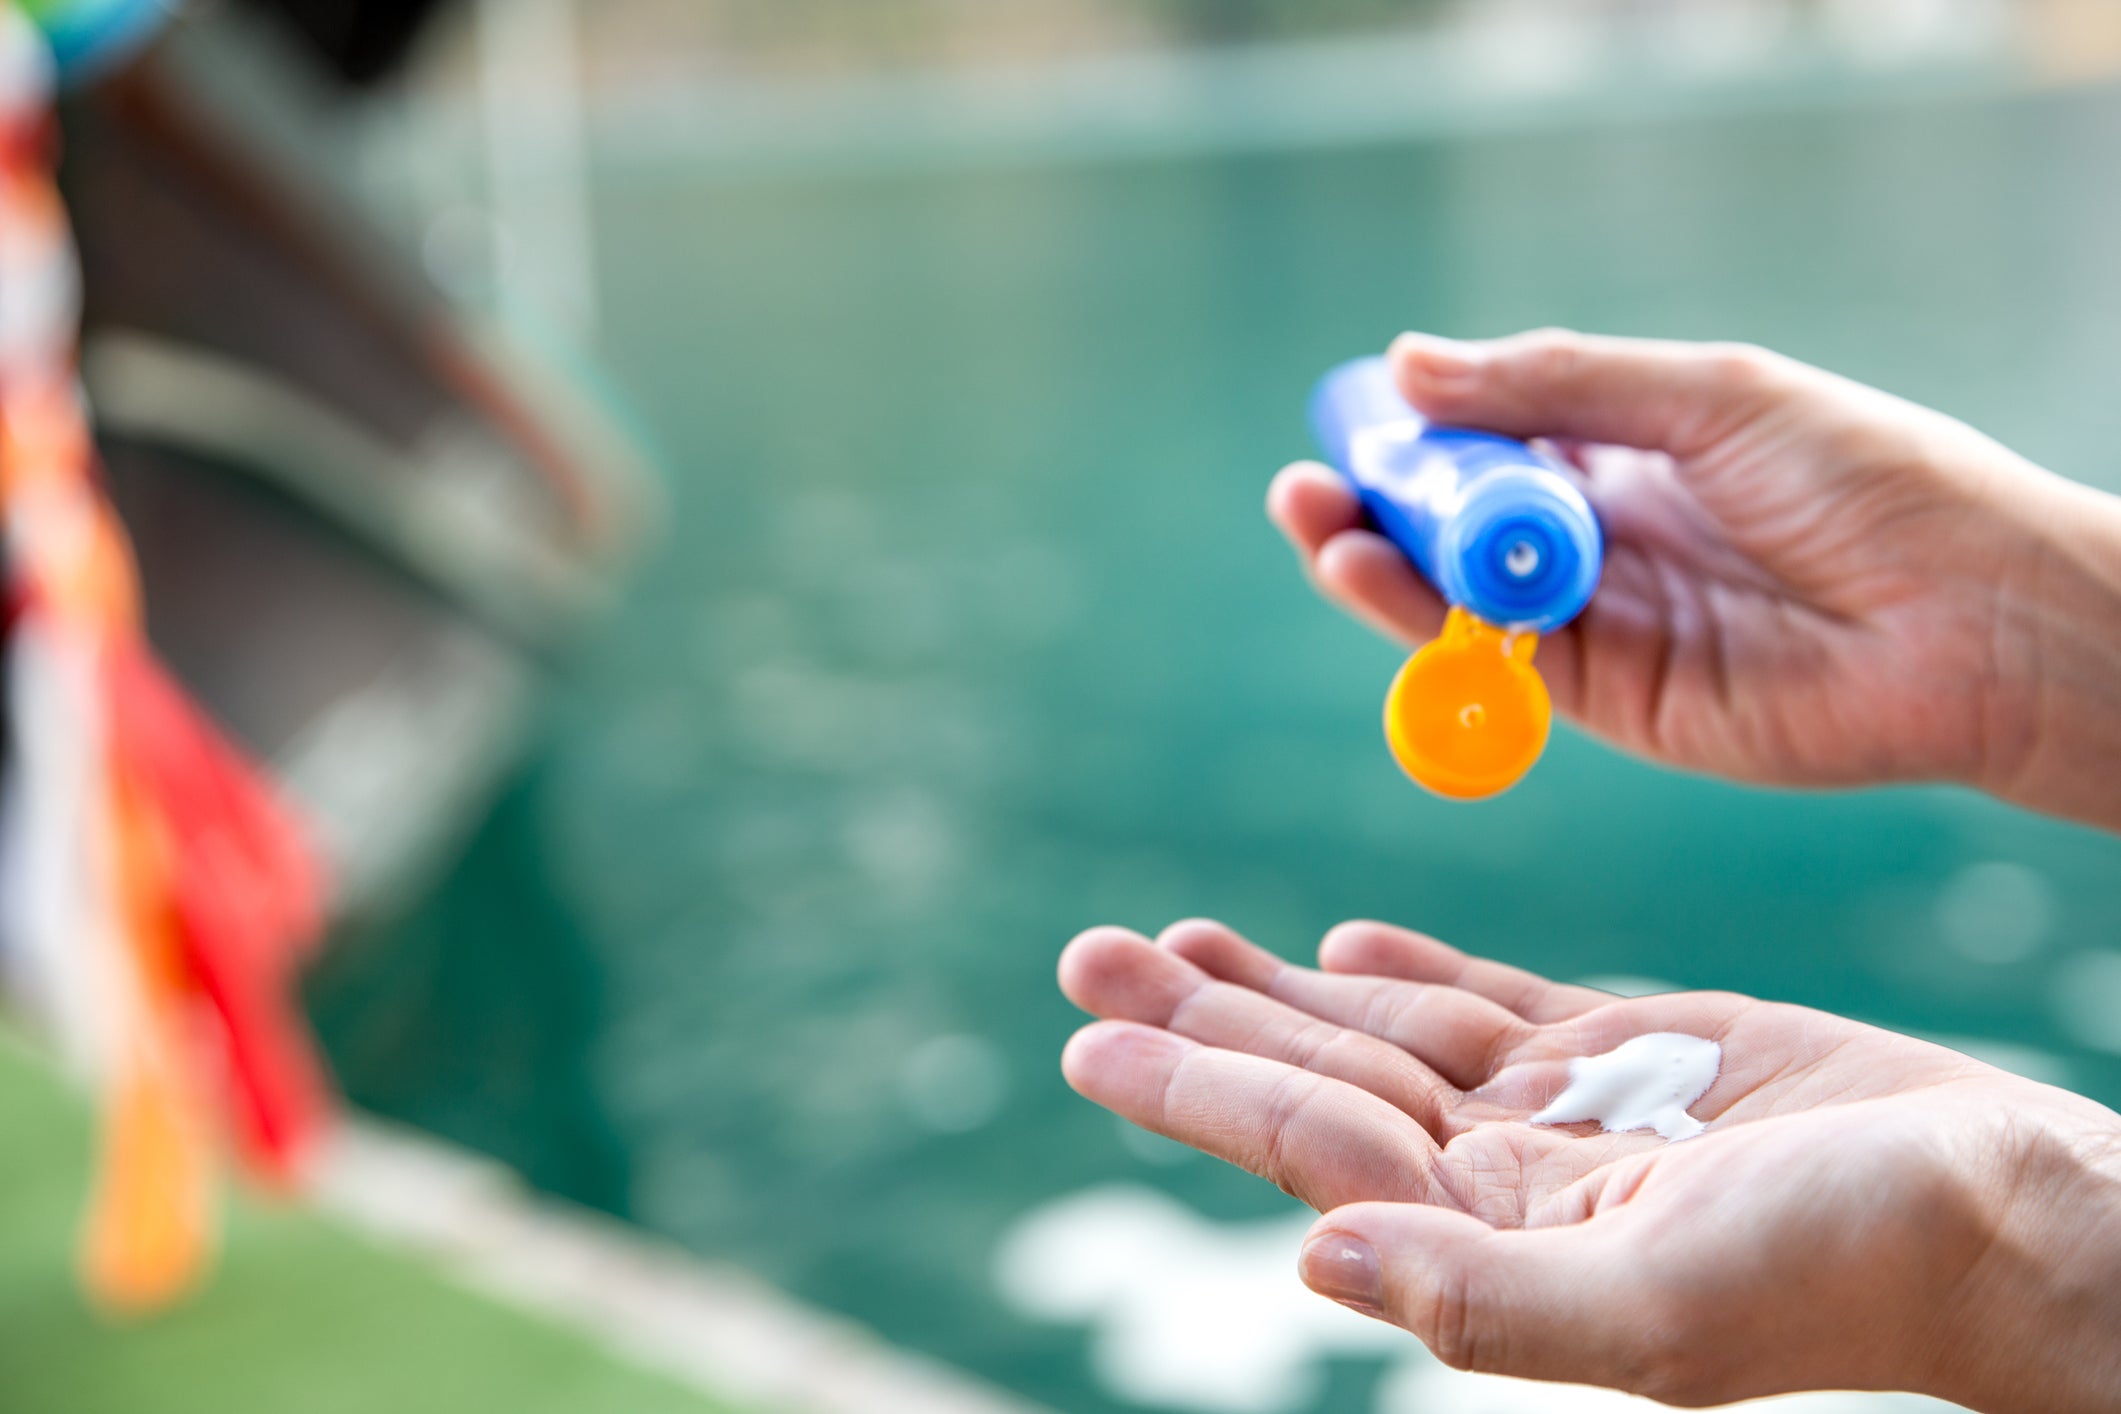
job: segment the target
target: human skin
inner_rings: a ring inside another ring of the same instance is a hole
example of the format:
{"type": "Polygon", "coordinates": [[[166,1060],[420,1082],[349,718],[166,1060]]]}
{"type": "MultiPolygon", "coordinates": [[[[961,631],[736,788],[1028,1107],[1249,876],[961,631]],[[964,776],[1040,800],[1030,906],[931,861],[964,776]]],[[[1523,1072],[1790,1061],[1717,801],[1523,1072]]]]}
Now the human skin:
{"type": "MultiPolygon", "coordinates": [[[[1459,1368],[1607,1385],[1693,1406],[1818,1387],[1915,1389],[1983,1410],[2056,1414],[2121,1408],[2121,1117],[2081,1097],[2009,1075],[1945,1049],[1821,1013],[1711,992],[1626,1000],[1550,982],[1381,924],[1346,924],[1324,940],[1320,970],[1293,967],[1213,923],[1192,922],[1150,941],[1118,929],[1092,929],[1061,960],[1062,989],[1095,1016],[1063,1056],[1071,1085],[1124,1117],[1264,1175],[1325,1213],[1303,1250],[1303,1278],[1320,1293],[1406,1328],[1459,1368]],[[1709,1131],[1687,1142],[1528,1123],[1566,1084],[1568,1062],[1656,1030],[1705,1036],[1723,1045],[1724,1072],[1692,1110],[1709,1131]]],[[[1550,440],[1581,472],[1608,536],[1605,577],[1584,615],[1540,644],[1537,661],[1562,712],[1622,748],[1676,766],[1752,782],[1825,787],[1904,781],[1957,781],[2036,810],[2121,831],[2121,502],[2044,472],[1954,420],[1755,348],[1612,339],[1548,330],[1479,344],[1403,335],[1390,357],[1408,401],[1437,421],[1550,440]]],[[[1404,643],[1433,638],[1445,607],[1329,468],[1303,462],[1275,478],[1268,509],[1327,596],[1404,643]]]]}
{"type": "Polygon", "coordinates": [[[2121,1116],[2078,1096],[1999,1071],[1950,1050],[1804,1008],[1703,991],[1630,999],[1546,980],[1383,924],[1342,924],[1320,946],[1321,971],[1291,965],[1215,923],[1193,921],[1150,940],[1118,928],[1096,928],[1072,941],[1059,964],[1063,991],[1099,1018],[1070,1040],[1062,1065],[1075,1089],[1129,1120],[1260,1174],[1324,1213],[1304,1245],[1301,1273],[1315,1291],[1410,1331],[1454,1367],[1615,1387],[1690,1406],[1823,1387],[1927,1392],[1981,1410],[2070,1414],[2121,1407],[2121,1116]],[[1566,1084],[1567,1061],[1658,1030],[1718,1040],[1724,1071],[1692,1109],[1708,1132],[1687,1142],[1527,1122],[1566,1084]]]}
{"type": "MultiPolygon", "coordinates": [[[[2032,809],[2121,831],[2121,501],[2045,472],[1952,418],[1757,348],[1596,337],[1552,329],[1470,344],[1409,333],[1393,343],[1390,362],[1409,402],[1437,421],[1550,440],[1581,469],[1608,536],[1604,578],[1584,614],[1540,644],[1536,660],[1563,714],[1625,750],[1679,767],[1751,782],[1820,787],[1915,781],[1963,783],[2032,809]]],[[[1364,620],[1411,646],[1435,636],[1445,608],[1404,556],[1364,524],[1356,498],[1330,468],[1299,462],[1274,479],[1268,508],[1323,592],[1364,620]]]]}

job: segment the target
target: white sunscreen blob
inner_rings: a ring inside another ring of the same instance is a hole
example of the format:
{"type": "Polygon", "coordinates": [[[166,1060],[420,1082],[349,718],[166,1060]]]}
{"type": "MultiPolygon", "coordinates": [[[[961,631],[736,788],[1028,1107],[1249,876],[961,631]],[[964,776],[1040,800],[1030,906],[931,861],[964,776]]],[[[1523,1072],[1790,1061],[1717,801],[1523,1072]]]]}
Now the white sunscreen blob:
{"type": "Polygon", "coordinates": [[[1686,1112],[1711,1086],[1720,1072],[1721,1047],[1713,1041],[1677,1033],[1653,1033],[1635,1037],[1603,1055],[1571,1060],[1567,1088],[1531,1120],[1535,1124],[1555,1125],[1596,1120],[1609,1134],[1649,1128],[1670,1142],[1698,1136],[1707,1126],[1686,1112]]]}

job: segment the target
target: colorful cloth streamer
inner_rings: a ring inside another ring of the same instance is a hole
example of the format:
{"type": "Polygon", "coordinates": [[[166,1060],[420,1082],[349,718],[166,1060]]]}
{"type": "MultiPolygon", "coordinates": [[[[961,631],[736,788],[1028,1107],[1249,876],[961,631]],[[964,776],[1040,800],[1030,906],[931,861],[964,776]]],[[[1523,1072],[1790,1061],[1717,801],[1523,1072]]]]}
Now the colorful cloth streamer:
{"type": "Polygon", "coordinates": [[[14,0],[0,0],[0,523],[6,554],[7,777],[0,793],[0,977],[96,1091],[101,1149],[81,1253],[84,1284],[99,1304],[116,1311],[146,1311],[181,1296],[200,1279],[213,1254],[221,1150],[232,1146],[250,1173],[280,1188],[295,1182],[329,1115],[328,1087],[293,997],[294,973],[320,934],[326,886],[296,819],[157,664],[145,640],[137,572],[124,531],[105,496],[75,368],[80,285],[64,210],[52,179],[54,58],[43,36],[14,0]]]}

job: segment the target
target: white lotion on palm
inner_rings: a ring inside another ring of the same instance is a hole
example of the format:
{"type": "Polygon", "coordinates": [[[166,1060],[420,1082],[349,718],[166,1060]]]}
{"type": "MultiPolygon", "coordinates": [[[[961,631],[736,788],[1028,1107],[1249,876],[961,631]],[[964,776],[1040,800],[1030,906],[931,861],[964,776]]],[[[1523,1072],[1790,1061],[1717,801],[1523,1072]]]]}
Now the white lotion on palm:
{"type": "Polygon", "coordinates": [[[1608,1133],[1650,1129],[1668,1141],[1686,1140],[1703,1132],[1706,1124],[1687,1113],[1688,1107],[1703,1096],[1720,1073],[1721,1047],[1713,1041],[1677,1033],[1652,1033],[1633,1038],[1607,1054],[1570,1061],[1568,1086],[1543,1110],[1532,1117],[1531,1123],[1549,1126],[1595,1120],[1608,1133]]]}

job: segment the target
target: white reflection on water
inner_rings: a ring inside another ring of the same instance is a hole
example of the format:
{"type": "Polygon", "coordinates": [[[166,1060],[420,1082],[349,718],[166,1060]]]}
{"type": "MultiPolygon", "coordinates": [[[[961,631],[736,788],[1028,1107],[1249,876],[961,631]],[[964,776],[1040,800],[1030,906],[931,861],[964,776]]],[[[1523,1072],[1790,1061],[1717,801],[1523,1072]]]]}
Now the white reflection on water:
{"type": "Polygon", "coordinates": [[[937,1036],[917,1046],[900,1067],[898,1089],[903,1105],[916,1123],[935,1133],[962,1133],[984,1126],[997,1115],[1008,1090],[1007,1066],[999,1048],[986,1038],[968,1033],[937,1036]]]}
{"type": "Polygon", "coordinates": [[[955,873],[961,854],[961,830],[947,804],[933,792],[912,786],[904,786],[859,795],[846,806],[841,822],[841,836],[848,855],[871,889],[909,907],[929,906],[955,873]]]}
{"type": "Polygon", "coordinates": [[[2065,958],[2054,976],[2051,993],[2051,1006],[2061,1026],[2074,1039],[2090,1049],[2121,1054],[2121,952],[2094,948],[2065,958]]]}
{"type": "Polygon", "coordinates": [[[2043,876],[2021,864],[2005,861],[1986,861],[1969,865],[1957,872],[1940,893],[1935,908],[1936,923],[1943,940],[1959,954],[1975,962],[1996,965],[2019,963],[2033,956],[2048,939],[2056,913],[2053,887],[2043,876]]]}
{"type": "Polygon", "coordinates": [[[1309,1293],[1294,1277],[1294,1258],[1311,1220],[1306,1212],[1264,1221],[1218,1224],[1204,1220],[1168,1196],[1146,1187],[1110,1184],[1068,1195],[1025,1216],[1006,1235],[997,1253],[995,1276],[1005,1301],[1020,1314],[1044,1321],[1092,1326],[1091,1359],[1097,1379],[1109,1392],[1140,1403],[1232,1414],[1273,1414],[1305,1407],[1321,1392],[1324,1359],[1352,1355],[1393,1356],[1411,1343],[1403,1334],[1309,1293]]]}
{"type": "MultiPolygon", "coordinates": [[[[1162,1192],[1136,1185],[1105,1185],[1064,1196],[1021,1217],[996,1249],[995,1284],[1012,1310],[1033,1320],[1089,1326],[1092,1371],[1108,1393],[1137,1403],[1228,1414],[1289,1414],[1312,1406],[1323,1391],[1326,1360],[1369,1357],[1387,1365],[1373,1404],[1374,1414],[1601,1414],[1665,1408],[1641,1398],[1593,1388],[1537,1383],[1450,1370],[1403,1332],[1352,1313],[1307,1291],[1295,1275],[1296,1253],[1314,1217],[1301,1208],[1284,1217],[1233,1223],[1210,1222],[1162,1192]]],[[[1957,1407],[1917,1396],[1833,1393],[1781,1397],[1745,1406],[1789,1414],[1942,1414],[1957,1407]]]]}

